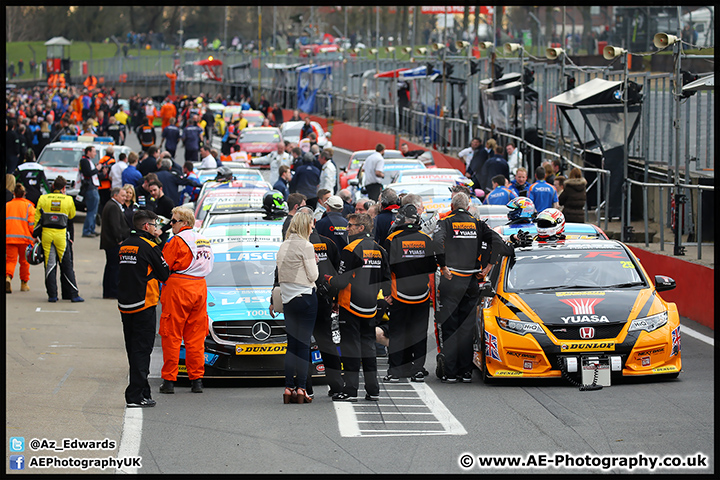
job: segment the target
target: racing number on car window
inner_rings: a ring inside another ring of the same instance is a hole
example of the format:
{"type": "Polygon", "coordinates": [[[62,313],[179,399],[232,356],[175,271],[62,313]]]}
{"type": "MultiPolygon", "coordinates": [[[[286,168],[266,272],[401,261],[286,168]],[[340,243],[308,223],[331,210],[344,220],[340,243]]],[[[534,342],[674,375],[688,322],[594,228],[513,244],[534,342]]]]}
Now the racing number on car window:
{"type": "Polygon", "coordinates": [[[634,266],[632,262],[630,261],[621,261],[622,268],[633,268],[634,270],[634,266]]]}

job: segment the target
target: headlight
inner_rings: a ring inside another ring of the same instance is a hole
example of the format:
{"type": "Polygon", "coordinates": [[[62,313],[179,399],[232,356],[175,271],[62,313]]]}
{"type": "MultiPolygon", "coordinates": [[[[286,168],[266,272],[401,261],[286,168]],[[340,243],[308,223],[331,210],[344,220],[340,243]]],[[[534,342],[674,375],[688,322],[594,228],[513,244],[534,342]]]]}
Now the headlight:
{"type": "Polygon", "coordinates": [[[544,334],[545,332],[539,324],[532,322],[527,322],[516,320],[512,320],[499,317],[495,317],[500,328],[521,335],[528,333],[544,334]]]}
{"type": "Polygon", "coordinates": [[[668,314],[665,310],[664,312],[650,316],[638,319],[633,320],[631,323],[628,332],[643,330],[650,332],[655,330],[661,327],[667,323],[668,319],[668,314]]]}

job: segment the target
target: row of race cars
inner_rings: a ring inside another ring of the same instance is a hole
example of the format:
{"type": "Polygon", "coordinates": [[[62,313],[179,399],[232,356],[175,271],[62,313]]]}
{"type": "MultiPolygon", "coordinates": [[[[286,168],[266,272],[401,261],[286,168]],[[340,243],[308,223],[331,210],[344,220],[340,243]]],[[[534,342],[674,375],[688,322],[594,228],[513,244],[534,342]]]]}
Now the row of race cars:
{"type": "MultiPolygon", "coordinates": [[[[650,376],[677,377],[682,368],[679,315],[675,304],[664,301],[658,293],[676,287],[672,279],[661,275],[651,279],[631,250],[621,242],[610,240],[600,228],[590,224],[564,223],[564,241],[535,241],[516,248],[514,257],[504,257],[494,266],[485,282],[476,320],[474,339],[474,362],[486,383],[500,378],[543,378],[562,377],[576,385],[606,386],[623,377],[650,376]]],[[[205,344],[205,377],[284,377],[285,330],[283,315],[270,316],[269,307],[277,252],[282,241],[283,207],[257,167],[224,163],[232,172],[233,180],[214,181],[217,170],[197,172],[205,182],[196,202],[186,205],[196,213],[196,229],[210,240],[215,257],[215,268],[207,278],[209,331],[205,344]]],[[[437,168],[420,160],[387,158],[386,171],[392,172],[388,186],[400,194],[413,192],[422,196],[425,207],[423,221],[430,231],[440,215],[450,209],[451,187],[468,182],[460,172],[437,168]]],[[[520,230],[508,223],[508,206],[483,205],[473,196],[471,212],[506,239],[520,230]]],[[[344,172],[347,186],[359,194],[365,152],[355,152],[344,172]]],[[[324,376],[324,367],[318,347],[312,346],[313,376],[324,376]]],[[[530,222],[520,228],[533,236],[538,229],[530,222]]],[[[438,376],[442,376],[442,354],[438,345],[438,376]]],[[[180,377],[185,374],[184,349],[181,353],[180,377]]],[[[76,170],[79,156],[71,162],[76,170]]]]}

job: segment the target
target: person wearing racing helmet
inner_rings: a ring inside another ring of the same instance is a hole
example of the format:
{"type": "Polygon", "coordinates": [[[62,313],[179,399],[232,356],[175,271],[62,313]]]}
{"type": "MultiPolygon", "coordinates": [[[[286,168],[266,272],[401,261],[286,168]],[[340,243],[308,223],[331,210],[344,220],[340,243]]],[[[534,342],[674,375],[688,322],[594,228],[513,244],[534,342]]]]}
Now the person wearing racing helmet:
{"type": "Polygon", "coordinates": [[[270,190],[263,195],[263,208],[266,212],[266,216],[272,218],[284,216],[288,215],[288,208],[282,193],[276,190],[270,190]]]}
{"type": "Polygon", "coordinates": [[[512,199],[507,203],[507,207],[510,209],[507,215],[509,222],[506,224],[515,226],[522,225],[532,225],[535,219],[537,213],[533,201],[526,197],[517,197],[512,199]]]}
{"type": "Polygon", "coordinates": [[[230,168],[225,166],[221,166],[217,168],[217,174],[215,180],[217,182],[231,182],[233,179],[233,174],[230,168]]]}
{"type": "Polygon", "coordinates": [[[564,232],[565,222],[564,214],[559,210],[555,208],[547,208],[538,214],[535,220],[537,228],[537,235],[534,239],[541,241],[565,240],[564,232]]]}

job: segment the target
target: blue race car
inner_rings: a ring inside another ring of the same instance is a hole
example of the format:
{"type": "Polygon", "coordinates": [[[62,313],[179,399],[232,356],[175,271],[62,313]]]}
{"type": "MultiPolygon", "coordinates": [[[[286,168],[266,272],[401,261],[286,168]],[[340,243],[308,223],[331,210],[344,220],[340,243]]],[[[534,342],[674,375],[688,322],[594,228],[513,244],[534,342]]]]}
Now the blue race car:
{"type": "MultiPolygon", "coordinates": [[[[284,377],[284,355],[288,347],[283,314],[277,314],[275,318],[270,317],[269,308],[279,242],[236,241],[213,244],[214,260],[214,269],[206,278],[208,290],[207,308],[209,320],[209,332],[205,341],[205,378],[220,377],[252,377],[257,378],[284,377]]],[[[324,376],[324,366],[316,345],[311,345],[313,376],[324,376]]],[[[184,346],[180,353],[179,377],[187,376],[184,360],[184,346]]]]}

